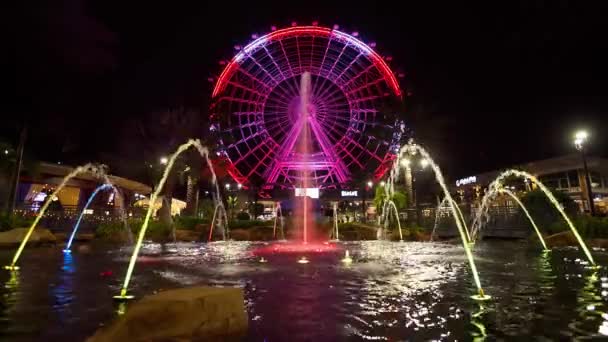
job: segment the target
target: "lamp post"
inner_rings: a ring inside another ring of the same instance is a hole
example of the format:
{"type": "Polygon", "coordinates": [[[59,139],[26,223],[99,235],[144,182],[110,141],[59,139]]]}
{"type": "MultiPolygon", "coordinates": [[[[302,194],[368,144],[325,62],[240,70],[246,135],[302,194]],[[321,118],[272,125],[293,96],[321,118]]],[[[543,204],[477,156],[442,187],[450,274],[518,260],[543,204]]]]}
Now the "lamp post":
{"type": "Polygon", "coordinates": [[[409,158],[403,158],[400,162],[402,167],[405,169],[404,175],[405,179],[405,188],[407,196],[408,202],[408,207],[412,209],[415,205],[415,201],[413,189],[413,178],[412,173],[411,162],[409,158]]]}
{"type": "Polygon", "coordinates": [[[574,140],[574,144],[577,150],[580,152],[583,163],[583,168],[584,168],[587,198],[591,216],[595,216],[595,212],[591,182],[588,168],[586,158],[585,147],[588,137],[588,132],[582,130],[575,133],[574,140]]]}
{"type": "Polygon", "coordinates": [[[367,211],[366,200],[367,190],[369,189],[371,190],[373,186],[373,182],[371,180],[366,182],[366,187],[364,187],[362,203],[363,222],[367,223],[367,211]]]}

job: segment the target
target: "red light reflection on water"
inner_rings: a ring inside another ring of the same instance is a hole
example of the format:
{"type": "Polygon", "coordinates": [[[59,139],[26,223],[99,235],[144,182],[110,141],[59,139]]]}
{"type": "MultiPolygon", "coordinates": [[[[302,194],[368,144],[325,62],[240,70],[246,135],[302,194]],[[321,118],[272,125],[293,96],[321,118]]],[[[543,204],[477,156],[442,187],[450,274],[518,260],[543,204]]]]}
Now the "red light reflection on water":
{"type": "Polygon", "coordinates": [[[342,248],[334,243],[327,242],[319,243],[312,242],[306,243],[286,242],[288,243],[275,243],[260,247],[252,251],[253,255],[259,256],[263,255],[280,254],[314,253],[330,253],[340,251],[342,248]]]}

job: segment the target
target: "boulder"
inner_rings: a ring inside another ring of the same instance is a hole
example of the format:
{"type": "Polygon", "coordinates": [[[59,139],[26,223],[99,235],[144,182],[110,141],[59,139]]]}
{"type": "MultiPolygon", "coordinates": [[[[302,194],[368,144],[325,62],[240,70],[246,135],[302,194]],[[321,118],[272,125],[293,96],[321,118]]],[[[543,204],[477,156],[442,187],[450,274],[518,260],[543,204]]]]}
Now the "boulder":
{"type": "MultiPolygon", "coordinates": [[[[29,229],[30,228],[17,228],[4,232],[0,232],[0,246],[8,247],[12,247],[21,243],[23,239],[26,235],[29,229]]],[[[41,243],[56,243],[57,241],[56,237],[47,229],[43,228],[36,228],[33,232],[28,241],[28,243],[36,244],[41,243]]]]}
{"type": "Polygon", "coordinates": [[[575,237],[571,231],[565,231],[555,234],[554,234],[544,238],[545,242],[548,247],[554,247],[573,246],[577,246],[578,243],[575,237]]]}
{"type": "Polygon", "coordinates": [[[231,229],[230,232],[230,238],[236,241],[251,241],[251,236],[249,231],[244,229],[231,229]]]}
{"type": "Polygon", "coordinates": [[[176,229],[175,232],[175,237],[177,241],[183,241],[188,242],[195,241],[199,241],[201,236],[201,232],[194,231],[190,230],[184,230],[176,229]]]}
{"type": "Polygon", "coordinates": [[[90,342],[133,341],[238,341],[243,337],[247,330],[248,321],[244,306],[244,299],[243,290],[238,288],[194,287],[181,289],[165,291],[146,297],[139,301],[129,305],[125,314],[108,326],[102,328],[86,341],[90,342]]]}

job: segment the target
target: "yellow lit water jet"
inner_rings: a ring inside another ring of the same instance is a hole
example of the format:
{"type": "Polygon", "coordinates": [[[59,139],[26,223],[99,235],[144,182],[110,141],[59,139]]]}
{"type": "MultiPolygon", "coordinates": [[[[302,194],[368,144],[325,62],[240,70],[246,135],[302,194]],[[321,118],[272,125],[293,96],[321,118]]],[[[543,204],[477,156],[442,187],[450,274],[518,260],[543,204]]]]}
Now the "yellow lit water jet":
{"type": "Polygon", "coordinates": [[[476,236],[480,228],[482,217],[487,214],[487,210],[489,209],[489,203],[494,195],[503,188],[503,184],[506,179],[512,176],[520,178],[526,179],[537,186],[542,191],[552,204],[558,211],[569,227],[587,258],[593,267],[597,267],[592,255],[573,223],[551,191],[539,180],[534,176],[524,171],[510,169],[502,173],[489,185],[488,190],[484,196],[480,208],[477,213],[474,223],[473,232],[473,236],[476,236]]]}
{"type": "MultiPolygon", "coordinates": [[[[474,243],[471,239],[469,232],[469,228],[467,226],[466,221],[462,212],[456,201],[452,199],[452,204],[456,209],[458,213],[459,216],[458,216],[462,223],[463,224],[467,239],[469,243],[469,245],[473,245],[474,243]]],[[[440,209],[444,207],[448,200],[445,196],[444,198],[437,207],[435,217],[435,224],[434,224],[430,239],[432,242],[432,239],[435,233],[439,220],[440,209]]]]}
{"type": "Polygon", "coordinates": [[[350,251],[346,250],[344,258],[341,260],[343,263],[348,264],[352,263],[353,260],[352,259],[349,254],[349,252],[350,251]]]}
{"type": "MultiPolygon", "coordinates": [[[[462,223],[459,219],[459,215],[453,203],[455,202],[452,197],[448,189],[442,173],[438,165],[434,161],[426,150],[420,146],[411,142],[410,143],[402,147],[398,156],[400,159],[402,154],[412,153],[410,154],[420,153],[421,157],[424,158],[431,167],[434,173],[436,179],[443,191],[445,197],[446,197],[455,220],[469,264],[473,276],[474,282],[478,290],[478,294],[471,297],[476,300],[487,300],[492,298],[484,293],[474,259],[471,250],[465,229],[462,223]]],[[[396,165],[399,165],[399,160],[397,160],[396,165]]]]}
{"type": "Polygon", "coordinates": [[[41,208],[22,241],[15,254],[10,265],[4,266],[5,269],[10,270],[15,270],[19,268],[16,264],[34,230],[51,203],[57,196],[57,195],[66,185],[74,177],[82,173],[88,172],[100,177],[104,173],[102,169],[91,164],[85,164],[87,165],[80,166],[76,168],[66,176],[64,177],[62,181],[52,193],[48,195],[44,204],[41,208]]]}
{"type": "Polygon", "coordinates": [[[121,289],[120,295],[113,297],[118,300],[126,300],[134,297],[127,295],[127,291],[138,255],[154,208],[154,204],[163,188],[177,158],[184,152],[191,147],[195,147],[203,158],[206,160],[212,174],[212,183],[216,186],[217,196],[216,200],[221,203],[220,193],[213,167],[208,156],[208,150],[201,145],[200,141],[191,139],[187,142],[179,146],[177,149],[169,158],[162,177],[151,196],[149,201],[150,205],[147,212],[140,230],[138,236],[128,267],[123,285],[121,289]]]}
{"type": "Polygon", "coordinates": [[[506,194],[512,198],[520,207],[532,225],[545,251],[549,251],[540,231],[537,226],[535,222],[529,213],[527,209],[518,197],[513,193],[511,191],[504,188],[500,188],[499,192],[506,194]]]}

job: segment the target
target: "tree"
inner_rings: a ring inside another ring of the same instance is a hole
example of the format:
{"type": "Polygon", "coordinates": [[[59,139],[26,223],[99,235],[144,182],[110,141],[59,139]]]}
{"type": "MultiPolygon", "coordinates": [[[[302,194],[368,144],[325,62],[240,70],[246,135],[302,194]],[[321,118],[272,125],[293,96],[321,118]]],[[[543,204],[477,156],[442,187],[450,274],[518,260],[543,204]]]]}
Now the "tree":
{"type": "MultiPolygon", "coordinates": [[[[563,219],[557,210],[541,189],[535,189],[524,194],[521,199],[522,202],[539,227],[548,227],[557,222],[559,222],[563,219]]],[[[552,191],[554,196],[569,216],[575,215],[578,211],[578,206],[570,196],[564,192],[560,191],[552,191]]]]}
{"type": "Polygon", "coordinates": [[[378,210],[383,207],[385,202],[389,200],[392,200],[397,208],[399,210],[406,209],[408,201],[407,196],[404,192],[396,190],[394,192],[390,198],[387,196],[384,187],[378,186],[375,191],[374,203],[377,209],[378,210]]]}
{"type": "Polygon", "coordinates": [[[235,216],[235,212],[239,202],[237,196],[228,196],[227,201],[228,207],[230,212],[231,220],[234,220],[235,216]]]}
{"type": "MultiPolygon", "coordinates": [[[[200,111],[182,106],[175,106],[158,111],[154,111],[146,115],[134,118],[126,122],[123,139],[124,153],[132,155],[131,160],[141,160],[142,155],[147,162],[132,166],[133,162],[123,160],[115,160],[115,169],[123,170],[125,175],[131,174],[135,170],[139,171],[139,178],[145,177],[153,184],[157,184],[164,171],[164,165],[160,164],[160,157],[168,157],[179,145],[184,143],[189,139],[199,137],[203,129],[203,116],[200,111]]],[[[159,214],[161,221],[168,225],[173,224],[171,216],[171,203],[177,185],[179,185],[178,178],[190,175],[190,186],[194,189],[200,175],[200,163],[195,163],[194,160],[201,160],[196,151],[188,151],[180,156],[176,161],[172,170],[162,190],[163,201],[159,214]],[[191,172],[186,174],[188,167],[191,172]]],[[[197,196],[190,196],[190,201],[194,200],[197,196]]],[[[189,203],[190,209],[195,205],[189,203]]]]}

